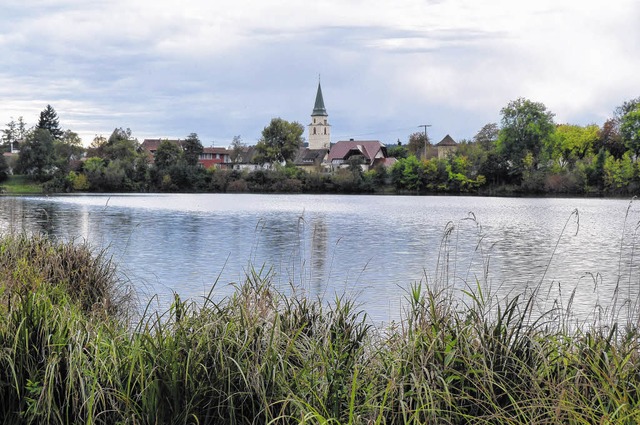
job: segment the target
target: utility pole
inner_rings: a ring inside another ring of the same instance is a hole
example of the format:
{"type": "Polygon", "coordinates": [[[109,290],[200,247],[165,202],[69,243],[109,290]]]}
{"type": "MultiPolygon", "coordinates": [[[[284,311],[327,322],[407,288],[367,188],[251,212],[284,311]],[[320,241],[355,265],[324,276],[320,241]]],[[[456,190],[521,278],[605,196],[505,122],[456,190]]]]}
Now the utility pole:
{"type": "Polygon", "coordinates": [[[426,161],[427,157],[427,127],[431,127],[431,125],[429,124],[423,124],[425,125],[420,125],[417,127],[423,127],[424,129],[424,158],[426,161]]]}

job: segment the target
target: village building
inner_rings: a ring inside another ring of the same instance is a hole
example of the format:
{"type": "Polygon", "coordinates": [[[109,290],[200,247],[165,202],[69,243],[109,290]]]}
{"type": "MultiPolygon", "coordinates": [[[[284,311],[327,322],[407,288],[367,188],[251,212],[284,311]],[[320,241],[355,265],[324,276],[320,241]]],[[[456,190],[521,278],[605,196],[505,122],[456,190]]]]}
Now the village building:
{"type": "Polygon", "coordinates": [[[351,139],[347,141],[339,141],[332,145],[327,157],[326,163],[331,171],[349,166],[349,160],[356,155],[361,161],[361,166],[364,172],[373,168],[379,163],[385,165],[387,157],[387,147],[378,140],[369,140],[363,141],[351,139]]]}
{"type": "Polygon", "coordinates": [[[319,149],[311,149],[303,147],[299,149],[293,162],[295,166],[307,172],[318,172],[323,171],[322,165],[328,153],[328,149],[323,148],[319,149]]]}
{"type": "MultiPolygon", "coordinates": [[[[225,148],[217,147],[204,147],[203,152],[199,153],[198,164],[207,169],[212,167],[219,168],[231,168],[231,151],[225,148]]],[[[155,156],[159,146],[162,142],[167,141],[173,143],[182,148],[183,140],[179,139],[145,139],[141,144],[138,151],[146,153],[150,163],[153,164],[155,161],[155,156]]]]}
{"type": "Polygon", "coordinates": [[[458,145],[448,133],[440,142],[435,145],[437,152],[437,159],[445,159],[455,152],[457,149],[458,145]]]}
{"type": "Polygon", "coordinates": [[[199,154],[198,163],[205,168],[208,169],[212,167],[226,169],[232,167],[231,158],[231,151],[225,148],[219,147],[204,147],[203,152],[199,154]]]}
{"type": "Polygon", "coordinates": [[[330,147],[331,131],[331,127],[328,121],[328,114],[325,107],[320,82],[318,82],[317,92],[313,110],[311,116],[311,122],[308,126],[309,133],[308,138],[308,148],[313,150],[318,149],[323,149],[328,150],[330,147]]]}
{"type": "Polygon", "coordinates": [[[254,158],[255,158],[257,152],[255,146],[245,146],[240,149],[235,158],[231,161],[233,170],[242,171],[250,171],[248,172],[259,170],[263,168],[261,164],[257,164],[254,158]]]}

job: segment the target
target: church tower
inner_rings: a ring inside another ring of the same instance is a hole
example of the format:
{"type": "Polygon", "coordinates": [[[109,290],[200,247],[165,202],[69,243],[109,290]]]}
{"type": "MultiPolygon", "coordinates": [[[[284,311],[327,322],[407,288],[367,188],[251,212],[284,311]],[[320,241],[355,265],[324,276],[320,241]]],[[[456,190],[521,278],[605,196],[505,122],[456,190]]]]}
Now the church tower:
{"type": "Polygon", "coordinates": [[[319,80],[315,103],[313,111],[311,115],[311,124],[308,125],[309,130],[308,145],[309,149],[330,149],[330,126],[328,123],[328,116],[325,107],[320,82],[319,80]]]}

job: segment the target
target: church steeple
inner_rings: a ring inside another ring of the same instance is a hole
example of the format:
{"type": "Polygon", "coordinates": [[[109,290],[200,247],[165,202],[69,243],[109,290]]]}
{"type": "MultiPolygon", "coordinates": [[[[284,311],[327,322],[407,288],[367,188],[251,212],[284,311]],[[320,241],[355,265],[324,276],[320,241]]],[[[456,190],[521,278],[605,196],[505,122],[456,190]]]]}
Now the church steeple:
{"type": "Polygon", "coordinates": [[[318,81],[318,85],[314,108],[311,115],[312,121],[309,125],[309,141],[308,145],[309,149],[329,149],[330,145],[330,126],[328,123],[328,115],[324,103],[320,81],[318,81]]]}
{"type": "Polygon", "coordinates": [[[312,113],[311,116],[328,116],[324,103],[321,87],[320,81],[319,80],[318,87],[315,102],[314,108],[312,113]]]}

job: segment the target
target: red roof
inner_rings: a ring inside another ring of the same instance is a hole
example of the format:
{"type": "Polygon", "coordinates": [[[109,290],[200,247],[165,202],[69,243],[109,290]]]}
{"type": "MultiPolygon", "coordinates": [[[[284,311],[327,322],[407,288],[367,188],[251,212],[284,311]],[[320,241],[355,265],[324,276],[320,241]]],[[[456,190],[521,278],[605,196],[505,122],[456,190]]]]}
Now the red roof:
{"type": "Polygon", "coordinates": [[[367,160],[372,161],[381,150],[383,151],[383,156],[386,157],[386,147],[379,141],[375,140],[364,141],[351,140],[347,141],[340,141],[331,146],[328,156],[328,161],[330,162],[334,160],[343,160],[353,151],[359,151],[367,160]]]}
{"type": "Polygon", "coordinates": [[[232,151],[225,148],[219,147],[204,147],[203,149],[203,153],[220,154],[227,154],[227,155],[232,153],[232,151]]]}

